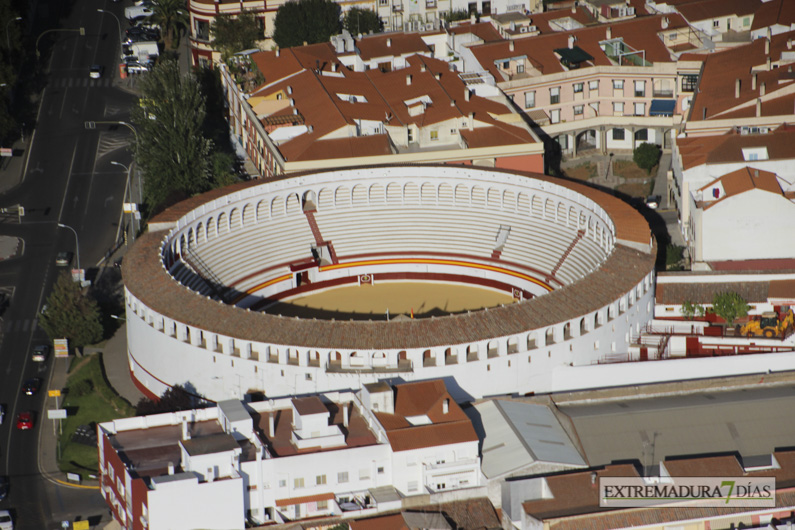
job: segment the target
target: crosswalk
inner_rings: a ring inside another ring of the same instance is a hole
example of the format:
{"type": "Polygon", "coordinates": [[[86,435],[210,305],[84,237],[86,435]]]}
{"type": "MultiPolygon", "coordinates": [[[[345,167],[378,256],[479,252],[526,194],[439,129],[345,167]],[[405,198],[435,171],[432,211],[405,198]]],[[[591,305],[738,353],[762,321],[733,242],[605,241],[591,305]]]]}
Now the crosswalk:
{"type": "Polygon", "coordinates": [[[92,79],[87,77],[73,77],[69,78],[60,78],[52,79],[49,83],[49,87],[60,88],[76,88],[99,87],[109,87],[113,85],[113,80],[109,78],[92,79]]]}
{"type": "Polygon", "coordinates": [[[36,329],[38,322],[37,317],[32,319],[23,319],[5,320],[2,324],[2,329],[3,333],[16,333],[20,332],[23,333],[36,329]]]}

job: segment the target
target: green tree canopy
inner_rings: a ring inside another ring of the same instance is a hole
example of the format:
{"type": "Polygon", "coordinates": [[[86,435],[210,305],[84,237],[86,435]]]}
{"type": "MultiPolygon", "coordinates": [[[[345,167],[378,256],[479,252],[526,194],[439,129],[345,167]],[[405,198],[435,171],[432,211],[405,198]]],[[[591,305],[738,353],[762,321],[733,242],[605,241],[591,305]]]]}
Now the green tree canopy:
{"type": "Polygon", "coordinates": [[[733,324],[734,320],[739,317],[746,316],[749,308],[747,303],[737,292],[716,293],[713,299],[713,309],[714,313],[725,320],[729,325],[733,324]]]}
{"type": "Polygon", "coordinates": [[[132,109],[132,118],[138,131],[138,139],[135,159],[144,174],[144,197],[147,208],[150,213],[179,200],[209,190],[211,186],[210,154],[212,143],[203,134],[205,115],[205,101],[195,76],[191,74],[181,75],[177,61],[165,60],[156,65],[151,72],[140,80],[141,96],[138,106],[132,109]]]}
{"type": "Polygon", "coordinates": [[[688,320],[692,320],[696,317],[703,317],[705,313],[705,309],[703,305],[695,303],[687,299],[681,306],[680,311],[684,318],[688,320]]]}
{"type": "Polygon", "coordinates": [[[343,21],[343,28],[347,30],[353,35],[359,34],[378,33],[383,30],[382,22],[377,13],[369,9],[354,7],[345,13],[343,21]]]}
{"type": "Polygon", "coordinates": [[[71,277],[67,272],[63,272],[57,279],[53,289],[46,302],[47,310],[41,314],[40,325],[51,339],[62,338],[67,338],[72,346],[80,348],[97,342],[102,338],[103,330],[101,323],[99,309],[95,301],[84,293],[78,282],[73,281],[71,277]]]}
{"type": "Polygon", "coordinates": [[[197,408],[202,405],[203,397],[192,394],[182,385],[175,385],[166,390],[158,400],[154,400],[142,397],[136,405],[136,414],[138,416],[186,410],[197,408]]]}
{"type": "Polygon", "coordinates": [[[452,22],[457,21],[466,20],[470,18],[470,14],[467,10],[461,9],[456,9],[445,13],[444,17],[443,17],[446,22],[452,22]]]}
{"type": "Polygon", "coordinates": [[[149,16],[149,21],[160,26],[161,30],[161,37],[167,50],[174,50],[179,43],[181,32],[188,29],[189,25],[189,16],[185,0],[152,0],[151,9],[153,14],[149,16]]]}
{"type": "Polygon", "coordinates": [[[637,146],[633,154],[633,160],[640,168],[645,169],[649,174],[655,165],[656,166],[660,159],[661,153],[660,147],[654,144],[644,142],[637,146]]]}
{"type": "Polygon", "coordinates": [[[262,26],[253,13],[244,10],[239,16],[221,15],[216,18],[210,29],[212,40],[212,47],[221,52],[223,59],[227,58],[236,52],[256,48],[258,41],[264,38],[262,26]]]}
{"type": "Polygon", "coordinates": [[[341,9],[338,4],[330,0],[291,0],[278,8],[274,24],[273,39],[280,48],[299,46],[305,42],[310,44],[328,41],[332,35],[339,34],[341,25],[340,18],[341,9]]]}

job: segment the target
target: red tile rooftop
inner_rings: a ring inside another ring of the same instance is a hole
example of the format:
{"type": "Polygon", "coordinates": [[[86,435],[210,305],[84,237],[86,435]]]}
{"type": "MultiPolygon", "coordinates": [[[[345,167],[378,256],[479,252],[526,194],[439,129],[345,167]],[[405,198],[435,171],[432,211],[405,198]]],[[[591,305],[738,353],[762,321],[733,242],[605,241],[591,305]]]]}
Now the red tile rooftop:
{"type": "Polygon", "coordinates": [[[303,415],[320,414],[329,412],[328,408],[322,402],[319,397],[315,396],[300,398],[293,399],[292,403],[299,414],[303,415]]]}
{"type": "Polygon", "coordinates": [[[718,271],[791,271],[795,270],[795,259],[752,259],[748,260],[726,261],[708,262],[711,268],[718,271]]]}

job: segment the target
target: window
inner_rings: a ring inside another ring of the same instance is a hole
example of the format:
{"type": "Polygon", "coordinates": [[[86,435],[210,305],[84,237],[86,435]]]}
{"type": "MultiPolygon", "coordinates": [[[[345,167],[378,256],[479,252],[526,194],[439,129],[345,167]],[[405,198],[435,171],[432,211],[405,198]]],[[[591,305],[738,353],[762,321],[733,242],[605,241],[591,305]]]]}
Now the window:
{"type": "Polygon", "coordinates": [[[532,92],[526,92],[524,93],[525,99],[525,108],[531,108],[535,107],[536,103],[535,102],[535,95],[536,95],[535,91],[530,91],[532,92]]]}
{"type": "Polygon", "coordinates": [[[438,141],[439,137],[438,130],[431,130],[430,133],[430,140],[433,141],[438,141]]]}
{"type": "Polygon", "coordinates": [[[348,472],[346,471],[344,472],[339,472],[338,475],[338,480],[337,478],[338,483],[347,483],[349,480],[348,472]]]}
{"type": "Polygon", "coordinates": [[[743,20],[743,26],[749,26],[750,24],[750,18],[748,17],[744,17],[743,20]]]}
{"type": "Polygon", "coordinates": [[[613,80],[613,89],[616,90],[623,90],[624,88],[624,80],[613,80]]]}
{"type": "Polygon", "coordinates": [[[645,114],[645,103],[635,103],[634,106],[634,114],[637,116],[644,116],[645,114]]]}
{"type": "Polygon", "coordinates": [[[560,88],[558,87],[552,87],[554,88],[550,88],[550,104],[558,104],[560,101],[560,88]]]}
{"type": "Polygon", "coordinates": [[[614,102],[613,105],[613,110],[614,114],[618,114],[623,113],[624,109],[624,103],[622,102],[614,102]]]}
{"type": "Polygon", "coordinates": [[[304,478],[298,478],[294,479],[294,488],[297,489],[304,488],[304,478]]]}
{"type": "Polygon", "coordinates": [[[320,475],[316,476],[316,485],[325,485],[326,483],[326,475],[324,474],[322,475],[320,475]]]}
{"type": "Polygon", "coordinates": [[[317,501],[317,509],[320,510],[327,510],[328,508],[328,501],[326,500],[320,500],[322,501],[317,501]]]}
{"type": "Polygon", "coordinates": [[[383,466],[379,466],[377,469],[377,473],[379,474],[383,474],[384,472],[384,468],[383,466]]]}
{"type": "Polygon", "coordinates": [[[280,479],[278,482],[278,486],[281,488],[286,487],[287,483],[288,482],[284,479],[280,479]]]}
{"type": "Polygon", "coordinates": [[[624,140],[625,138],[625,129],[621,128],[613,128],[612,131],[612,139],[615,140],[624,140]]]}
{"type": "Polygon", "coordinates": [[[516,72],[517,74],[524,73],[524,64],[522,63],[518,63],[516,68],[516,72]]]}
{"type": "Polygon", "coordinates": [[[550,120],[552,124],[555,124],[560,122],[560,109],[552,109],[550,113],[550,120]]]}
{"type": "Polygon", "coordinates": [[[583,115],[584,111],[584,106],[582,105],[576,105],[578,106],[574,106],[574,114],[575,116],[579,116],[583,115]]]}
{"type": "Polygon", "coordinates": [[[675,41],[677,37],[677,33],[672,33],[668,35],[668,40],[671,41],[675,41]]]}
{"type": "Polygon", "coordinates": [[[413,129],[412,127],[408,127],[407,132],[407,139],[408,143],[410,143],[414,142],[414,134],[413,129]]]}
{"type": "Polygon", "coordinates": [[[648,139],[648,129],[640,129],[635,133],[635,137],[636,141],[647,141],[648,139]]]}
{"type": "Polygon", "coordinates": [[[502,67],[504,70],[508,70],[510,66],[510,61],[504,61],[503,60],[502,67]]]}
{"type": "Polygon", "coordinates": [[[594,91],[598,91],[599,85],[599,81],[597,80],[591,80],[593,81],[589,81],[589,90],[594,91]]]}
{"type": "Polygon", "coordinates": [[[379,5],[382,6],[388,6],[389,4],[389,0],[379,0],[379,5]]]}
{"type": "Polygon", "coordinates": [[[698,81],[698,74],[684,74],[682,77],[682,92],[694,92],[696,88],[698,81]]]}
{"type": "Polygon", "coordinates": [[[574,83],[573,87],[574,93],[582,93],[584,89],[584,84],[582,83],[574,83]]]}
{"type": "Polygon", "coordinates": [[[634,91],[635,97],[645,97],[645,81],[635,81],[634,84],[634,91]]]}
{"type": "Polygon", "coordinates": [[[713,26],[714,28],[718,28],[720,25],[720,24],[719,20],[714,20],[713,22],[713,26]]]}
{"type": "Polygon", "coordinates": [[[370,474],[369,471],[371,471],[367,468],[363,468],[359,470],[359,479],[361,480],[365,480],[370,478],[370,474]]]}
{"type": "Polygon", "coordinates": [[[408,491],[410,492],[414,492],[418,490],[418,482],[416,481],[409,481],[407,485],[408,487],[408,491]]]}

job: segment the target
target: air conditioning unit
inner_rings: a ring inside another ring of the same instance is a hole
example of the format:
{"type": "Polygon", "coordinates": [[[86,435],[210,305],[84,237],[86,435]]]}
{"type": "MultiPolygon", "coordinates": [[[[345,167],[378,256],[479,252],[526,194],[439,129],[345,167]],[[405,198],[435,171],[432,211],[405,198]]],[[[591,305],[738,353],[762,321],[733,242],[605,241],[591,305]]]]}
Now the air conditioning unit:
{"type": "Polygon", "coordinates": [[[434,24],[432,23],[426,23],[425,26],[425,30],[428,31],[433,31],[434,29],[434,24]]]}
{"type": "Polygon", "coordinates": [[[522,33],[527,33],[528,31],[528,27],[526,26],[522,26],[519,28],[519,32],[522,33]]]}
{"type": "Polygon", "coordinates": [[[538,31],[538,29],[536,25],[531,25],[527,27],[528,32],[534,32],[538,31]]]}
{"type": "Polygon", "coordinates": [[[630,16],[634,16],[635,14],[635,8],[633,7],[628,7],[627,10],[627,14],[630,16]]]}

